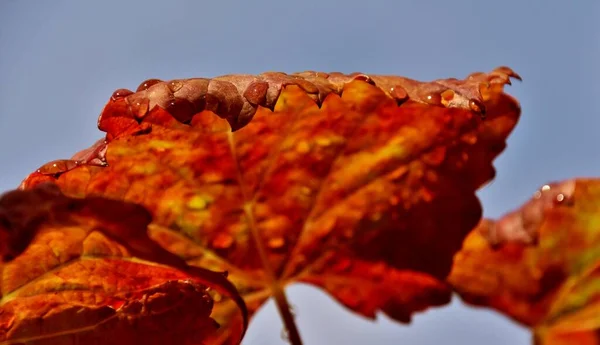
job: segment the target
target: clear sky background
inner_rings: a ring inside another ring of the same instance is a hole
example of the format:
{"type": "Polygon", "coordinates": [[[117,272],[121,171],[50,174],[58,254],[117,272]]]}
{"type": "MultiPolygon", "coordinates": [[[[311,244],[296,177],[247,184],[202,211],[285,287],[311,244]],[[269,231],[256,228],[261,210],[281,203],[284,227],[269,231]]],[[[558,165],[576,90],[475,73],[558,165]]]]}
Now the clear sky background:
{"type": "MultiPolygon", "coordinates": [[[[473,71],[487,71],[499,65],[510,65],[525,79],[507,90],[521,101],[523,115],[502,156],[496,161],[497,179],[480,192],[486,216],[495,217],[521,204],[542,183],[578,176],[599,176],[600,164],[600,85],[600,2],[596,0],[560,1],[543,0],[465,1],[325,1],[82,1],[0,0],[0,191],[12,189],[29,173],[48,160],[67,158],[102,137],[95,120],[114,89],[123,87],[135,89],[140,81],[153,77],[164,79],[214,76],[232,73],[258,73],[270,70],[289,72],[308,70],[396,74],[423,80],[464,76],[473,71]]],[[[456,300],[449,307],[434,309],[415,317],[411,326],[398,325],[382,315],[375,323],[349,313],[315,288],[294,285],[288,292],[298,314],[297,320],[306,345],[353,344],[400,344],[523,345],[531,343],[528,331],[505,318],[485,310],[468,307],[456,300]]],[[[284,344],[280,337],[281,325],[273,304],[269,302],[254,319],[243,345],[284,344]]]]}

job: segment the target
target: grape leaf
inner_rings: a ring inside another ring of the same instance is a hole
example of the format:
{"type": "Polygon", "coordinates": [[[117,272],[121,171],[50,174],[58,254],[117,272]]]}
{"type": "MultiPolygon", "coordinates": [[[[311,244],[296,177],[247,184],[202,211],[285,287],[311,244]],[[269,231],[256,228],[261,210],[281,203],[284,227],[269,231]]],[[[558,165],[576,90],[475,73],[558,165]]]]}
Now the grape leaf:
{"type": "MultiPolygon", "coordinates": [[[[147,80],[133,93],[125,88],[115,91],[98,120],[99,127],[108,133],[105,140],[67,160],[50,162],[28,177],[20,187],[28,188],[42,182],[53,181],[70,197],[97,195],[144,205],[154,216],[148,232],[154,240],[192,265],[218,271],[227,271],[252,313],[273,295],[287,324],[283,288],[292,282],[306,282],[320,287],[348,308],[372,319],[379,310],[399,321],[408,322],[413,312],[449,302],[451,291],[444,281],[465,235],[478,223],[482,212],[474,191],[495,175],[491,162],[504,149],[506,138],[516,123],[521,110],[516,100],[503,93],[503,86],[516,74],[504,66],[489,73],[475,73],[464,80],[450,79],[422,82],[400,77],[308,72],[292,75],[269,73],[257,76],[233,75],[208,80],[200,78],[168,81],[147,80]]],[[[233,303],[215,294],[215,312],[211,315],[221,324],[239,324],[233,303]]],[[[235,342],[223,326],[221,342],[235,342]]]]}
{"type": "MultiPolygon", "coordinates": [[[[75,199],[64,196],[55,184],[41,184],[29,190],[8,192],[0,200],[0,251],[4,262],[0,267],[2,273],[0,281],[0,343],[54,344],[77,343],[104,344],[163,344],[167,343],[196,344],[215,336],[218,325],[210,316],[213,304],[207,289],[214,288],[234,297],[238,292],[222,274],[195,267],[188,267],[183,260],[165,250],[148,237],[146,229],[152,218],[144,208],[138,205],[97,197],[75,199]]],[[[245,305],[238,295],[237,300],[244,314],[245,305]]],[[[244,329],[236,330],[238,340],[243,336],[244,329]]]]}
{"type": "Polygon", "coordinates": [[[489,306],[534,329],[535,344],[554,345],[570,344],[593,345],[600,343],[600,179],[576,179],[545,185],[536,192],[531,200],[521,207],[496,221],[484,220],[466,239],[462,249],[456,256],[454,266],[449,281],[466,301],[476,305],[489,306]]]}

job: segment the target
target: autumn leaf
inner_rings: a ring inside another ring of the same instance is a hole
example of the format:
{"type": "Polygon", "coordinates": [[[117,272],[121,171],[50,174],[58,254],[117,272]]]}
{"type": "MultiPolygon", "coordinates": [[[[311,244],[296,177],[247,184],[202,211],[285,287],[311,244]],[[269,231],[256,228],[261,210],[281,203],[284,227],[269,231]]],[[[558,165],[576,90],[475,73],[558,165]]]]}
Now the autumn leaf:
{"type": "Polygon", "coordinates": [[[478,305],[489,306],[532,328],[536,344],[551,345],[575,344],[582,345],[596,345],[600,343],[600,179],[578,179],[549,184],[540,188],[526,204],[496,221],[485,220],[466,238],[462,250],[457,254],[449,281],[466,301],[478,305]]]}
{"type": "MultiPolygon", "coordinates": [[[[75,343],[98,344],[163,344],[167,343],[196,344],[215,336],[219,325],[210,317],[213,303],[208,291],[211,287],[231,296],[238,294],[223,274],[198,268],[188,268],[184,261],[165,250],[148,237],[146,229],[152,217],[142,206],[98,197],[74,199],[63,196],[58,187],[52,184],[41,184],[29,190],[9,192],[0,198],[0,251],[5,263],[0,265],[0,344],[56,344],[75,343]]],[[[232,330],[240,340],[245,329],[232,330]]],[[[245,313],[243,301],[238,299],[241,309],[245,313]]]]}
{"type": "MultiPolygon", "coordinates": [[[[501,90],[511,77],[519,77],[505,66],[489,73],[475,73],[464,80],[448,79],[424,83],[402,77],[308,72],[292,75],[269,73],[257,76],[231,75],[208,80],[200,78],[168,81],[147,80],[134,93],[124,89],[115,91],[98,120],[99,127],[107,133],[106,139],[68,160],[49,162],[22,182],[25,189],[47,181],[56,182],[65,194],[78,198],[94,195],[141,204],[151,212],[150,237],[191,265],[229,273],[229,278],[243,297],[252,314],[270,297],[274,297],[294,344],[299,342],[283,289],[292,282],[306,282],[322,288],[347,308],[373,319],[379,310],[399,321],[408,322],[413,312],[449,302],[451,291],[444,281],[465,235],[479,222],[482,210],[474,192],[495,175],[491,162],[505,148],[505,140],[521,113],[517,102],[501,90]]],[[[234,303],[214,293],[215,311],[211,315],[221,324],[230,326],[240,322],[234,303]]],[[[222,343],[234,343],[227,326],[221,328],[222,343]]]]}

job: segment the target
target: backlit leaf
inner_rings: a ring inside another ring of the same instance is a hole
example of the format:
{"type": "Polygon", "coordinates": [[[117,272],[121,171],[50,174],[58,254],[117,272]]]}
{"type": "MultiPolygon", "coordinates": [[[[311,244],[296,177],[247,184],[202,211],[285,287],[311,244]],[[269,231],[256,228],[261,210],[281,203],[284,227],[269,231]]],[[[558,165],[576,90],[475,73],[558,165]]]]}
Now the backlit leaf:
{"type": "MultiPolygon", "coordinates": [[[[292,75],[270,73],[257,76],[238,75],[207,79],[189,79],[164,82],[153,80],[142,83],[136,93],[123,89],[116,91],[99,118],[99,127],[107,133],[107,143],[101,142],[59,167],[43,167],[23,182],[22,189],[47,181],[57,182],[63,192],[72,197],[95,195],[142,204],[154,215],[148,233],[156,241],[194,266],[227,272],[253,313],[270,297],[292,282],[304,282],[319,286],[345,306],[369,318],[382,311],[397,320],[408,322],[413,312],[449,302],[450,290],[444,281],[465,235],[478,223],[482,212],[474,191],[493,177],[492,160],[505,148],[505,140],[521,113],[516,101],[501,91],[514,72],[504,67],[487,74],[477,73],[464,80],[450,79],[424,83],[400,77],[332,74],[309,72],[292,75]]],[[[233,303],[215,294],[215,311],[212,315],[221,325],[240,323],[233,303]]],[[[231,342],[229,327],[222,327],[222,341],[231,342]]]]}
{"type": "Polygon", "coordinates": [[[466,238],[462,249],[457,255],[449,281],[466,301],[479,305],[490,306],[534,329],[536,344],[553,345],[565,344],[594,345],[600,344],[600,180],[579,179],[544,185],[523,207],[495,221],[486,220],[466,238]],[[487,239],[491,235],[495,246],[491,246],[487,239]]]}
{"type": "MultiPolygon", "coordinates": [[[[208,289],[214,289],[228,296],[236,296],[237,292],[222,274],[195,267],[188,267],[183,260],[165,250],[148,237],[146,229],[152,218],[144,208],[138,205],[91,196],[84,199],[74,199],[63,196],[57,186],[50,184],[41,184],[30,190],[9,192],[0,198],[0,252],[4,261],[0,266],[0,344],[33,344],[37,345],[77,343],[90,344],[197,344],[215,337],[218,324],[210,317],[213,305],[208,289]]],[[[240,340],[245,329],[232,329],[240,340]]],[[[238,300],[241,307],[244,313],[244,303],[238,300]]]]}

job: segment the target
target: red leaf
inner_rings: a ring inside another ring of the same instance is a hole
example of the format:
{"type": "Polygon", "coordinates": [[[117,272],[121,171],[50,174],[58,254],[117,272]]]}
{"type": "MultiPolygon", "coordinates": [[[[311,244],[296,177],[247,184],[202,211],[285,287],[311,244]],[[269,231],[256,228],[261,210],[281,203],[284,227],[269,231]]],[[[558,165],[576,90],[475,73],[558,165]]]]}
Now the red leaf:
{"type": "Polygon", "coordinates": [[[552,345],[567,344],[596,345],[600,343],[600,261],[600,180],[580,179],[545,185],[523,206],[496,221],[486,220],[466,238],[462,249],[456,256],[454,266],[449,281],[465,300],[473,304],[491,307],[534,329],[536,344],[552,345]],[[491,246],[485,237],[491,235],[493,241],[491,246]]]}
{"type": "MultiPolygon", "coordinates": [[[[97,195],[144,205],[154,215],[149,230],[153,239],[194,266],[227,271],[253,313],[272,294],[286,315],[283,287],[294,282],[308,282],[321,287],[350,309],[372,318],[380,309],[398,321],[409,321],[412,312],[449,302],[450,290],[444,280],[466,233],[480,221],[481,209],[474,191],[494,176],[491,160],[503,150],[505,140],[521,113],[517,102],[501,91],[514,73],[505,67],[486,74],[475,74],[464,80],[450,79],[424,83],[401,77],[329,74],[308,72],[292,75],[270,73],[257,76],[235,75],[212,79],[193,79],[143,83],[136,94],[118,89],[103,111],[98,126],[107,132],[106,167],[79,162],[74,168],[52,174],[34,173],[21,185],[26,189],[43,181],[55,181],[66,194],[75,197],[97,195]]],[[[220,323],[237,324],[232,303],[216,298],[214,317],[220,323]]],[[[222,340],[235,342],[223,327],[222,340]]]]}

